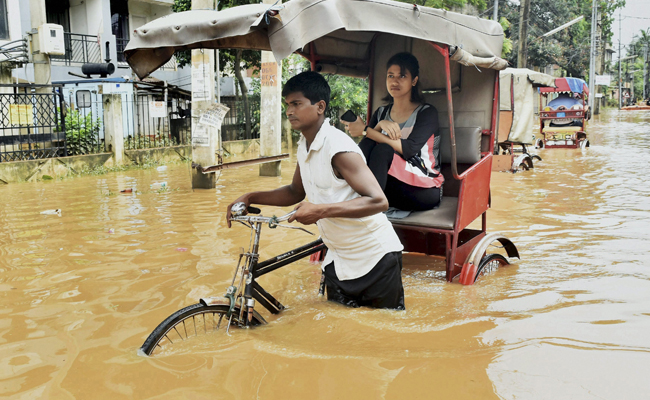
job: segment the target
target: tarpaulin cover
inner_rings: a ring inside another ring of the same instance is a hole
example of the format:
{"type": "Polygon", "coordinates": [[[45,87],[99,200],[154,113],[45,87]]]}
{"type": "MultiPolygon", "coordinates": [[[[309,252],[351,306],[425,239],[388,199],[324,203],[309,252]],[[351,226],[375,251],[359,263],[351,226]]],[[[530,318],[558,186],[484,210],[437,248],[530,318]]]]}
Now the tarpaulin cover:
{"type": "Polygon", "coordinates": [[[512,111],[512,123],[507,142],[530,144],[533,142],[533,128],[535,104],[535,87],[555,87],[555,77],[542,73],[526,69],[508,68],[500,72],[500,111],[512,111]]]}
{"type": "Polygon", "coordinates": [[[207,48],[233,48],[271,50],[278,60],[296,51],[308,52],[308,44],[318,39],[327,38],[326,44],[330,48],[343,50],[347,58],[368,60],[369,56],[369,45],[376,33],[385,33],[425,40],[458,47],[471,56],[489,59],[487,65],[495,65],[495,69],[502,69],[506,65],[498,61],[502,49],[503,31],[499,23],[477,17],[387,0],[292,0],[286,3],[274,5],[258,4],[235,7],[221,11],[195,10],[172,14],[153,21],[134,30],[124,53],[128,62],[139,77],[145,77],[167,62],[176,50],[207,48]]]}

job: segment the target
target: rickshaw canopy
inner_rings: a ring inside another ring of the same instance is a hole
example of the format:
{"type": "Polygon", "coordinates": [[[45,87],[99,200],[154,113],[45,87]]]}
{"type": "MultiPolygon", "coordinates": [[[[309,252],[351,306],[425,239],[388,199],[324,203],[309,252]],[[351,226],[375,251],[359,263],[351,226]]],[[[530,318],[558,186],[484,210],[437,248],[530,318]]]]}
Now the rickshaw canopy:
{"type": "Polygon", "coordinates": [[[205,48],[211,49],[236,48],[272,51],[278,60],[296,52],[308,56],[310,44],[318,47],[318,54],[335,60],[352,60],[338,72],[347,71],[349,75],[366,76],[371,44],[377,33],[391,34],[453,46],[453,59],[461,64],[503,70],[508,62],[499,58],[502,49],[503,31],[498,22],[442,10],[386,0],[292,0],[286,3],[277,5],[259,4],[245,5],[222,10],[195,10],[171,14],[153,21],[133,31],[124,53],[129,64],[140,78],[145,77],[167,62],[177,50],[205,48]]]}
{"type": "Polygon", "coordinates": [[[583,94],[583,97],[587,97],[589,94],[588,86],[586,82],[580,78],[568,77],[563,78],[556,78],[555,83],[556,88],[541,88],[539,89],[541,93],[564,92],[569,92],[574,93],[583,94]]]}
{"type": "MultiPolygon", "coordinates": [[[[554,88],[556,85],[556,78],[550,75],[523,68],[508,68],[500,72],[500,104],[501,118],[512,118],[507,141],[514,143],[532,144],[533,140],[533,125],[535,106],[535,87],[547,87],[554,88]]],[[[506,127],[508,121],[503,121],[506,127]]]]}

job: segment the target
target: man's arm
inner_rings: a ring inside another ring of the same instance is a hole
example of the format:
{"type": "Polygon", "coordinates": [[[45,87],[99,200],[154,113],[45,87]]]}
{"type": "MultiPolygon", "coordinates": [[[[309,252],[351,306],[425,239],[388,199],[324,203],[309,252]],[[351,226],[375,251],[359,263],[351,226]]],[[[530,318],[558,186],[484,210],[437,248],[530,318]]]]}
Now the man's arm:
{"type": "Polygon", "coordinates": [[[359,154],[350,152],[343,152],[335,155],[332,160],[332,165],[334,169],[361,197],[344,202],[327,204],[314,204],[302,201],[296,208],[297,212],[289,219],[290,223],[295,220],[303,224],[312,224],[323,218],[341,217],[352,218],[361,218],[388,210],[388,202],[376,179],[359,154]]]}
{"type": "Polygon", "coordinates": [[[226,218],[228,227],[231,227],[231,209],[234,204],[240,202],[244,202],[247,208],[250,204],[279,206],[281,207],[293,205],[301,201],[305,198],[305,193],[301,177],[299,165],[296,167],[293,178],[292,183],[274,190],[253,192],[247,193],[241,196],[235,201],[228,205],[226,218]]]}

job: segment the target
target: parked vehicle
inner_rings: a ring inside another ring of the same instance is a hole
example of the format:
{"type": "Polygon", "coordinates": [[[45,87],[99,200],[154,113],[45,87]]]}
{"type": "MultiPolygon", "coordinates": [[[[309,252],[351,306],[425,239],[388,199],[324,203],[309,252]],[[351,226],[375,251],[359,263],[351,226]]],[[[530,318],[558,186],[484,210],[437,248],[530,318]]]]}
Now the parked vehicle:
{"type": "Polygon", "coordinates": [[[588,87],[584,80],[577,78],[566,77],[568,78],[556,78],[554,87],[540,87],[540,133],[542,137],[538,140],[537,147],[554,148],[585,148],[589,146],[586,129],[586,122],[591,118],[591,112],[586,100],[589,96],[588,87]],[[542,102],[546,102],[546,106],[542,106],[542,102]],[[552,95],[558,96],[550,99],[552,95]]]}
{"type": "Polygon", "coordinates": [[[555,87],[555,77],[525,68],[508,68],[500,72],[500,82],[499,101],[500,107],[497,143],[493,164],[493,170],[506,171],[528,170],[534,167],[533,159],[542,160],[538,155],[530,153],[530,149],[535,143],[534,129],[535,103],[538,87],[555,87]]]}

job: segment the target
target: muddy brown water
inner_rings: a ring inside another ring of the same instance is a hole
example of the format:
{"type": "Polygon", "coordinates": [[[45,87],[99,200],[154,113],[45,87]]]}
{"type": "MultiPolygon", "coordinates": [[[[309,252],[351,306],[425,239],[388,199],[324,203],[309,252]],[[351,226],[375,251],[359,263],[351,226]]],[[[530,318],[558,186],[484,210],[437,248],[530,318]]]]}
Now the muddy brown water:
{"type": "MultiPolygon", "coordinates": [[[[533,171],[515,174],[493,173],[489,230],[503,232],[519,246],[522,261],[501,269],[470,287],[446,283],[441,261],[415,255],[405,255],[406,312],[347,309],[317,297],[318,268],[305,260],[261,278],[263,285],[289,308],[262,328],[206,336],[189,341],[156,358],[139,357],[137,350],[151,330],[170,313],[207,295],[221,295],[229,283],[239,248],[248,244],[249,234],[245,227],[225,228],[224,207],[244,190],[272,188],[290,181],[294,161],[283,161],[281,178],[257,178],[257,166],[224,171],[217,190],[192,192],[187,165],[169,166],[166,171],[132,171],[51,182],[7,185],[0,188],[0,397],[20,399],[371,399],[436,398],[459,399],[648,399],[650,384],[646,378],[650,357],[650,190],[647,168],[650,160],[650,113],[609,111],[590,123],[591,147],[585,150],[539,150],[542,159],[533,171]],[[149,185],[166,181],[170,191],[157,191],[149,185]],[[60,208],[63,215],[41,215],[40,211],[60,208]],[[135,193],[119,194],[124,188],[133,188],[135,193]]],[[[266,229],[262,241],[263,254],[268,256],[307,242],[311,237],[296,231],[266,229]]],[[[266,207],[263,213],[281,215],[285,210],[266,207]]]]}

